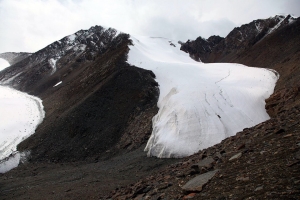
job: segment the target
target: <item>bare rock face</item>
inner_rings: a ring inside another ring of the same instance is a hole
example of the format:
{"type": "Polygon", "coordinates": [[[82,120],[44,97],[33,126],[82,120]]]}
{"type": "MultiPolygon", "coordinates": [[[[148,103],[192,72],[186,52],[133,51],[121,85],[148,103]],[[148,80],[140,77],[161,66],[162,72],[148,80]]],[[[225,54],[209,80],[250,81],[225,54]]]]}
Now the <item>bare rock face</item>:
{"type": "Polygon", "coordinates": [[[224,38],[223,38],[219,36],[212,36],[207,39],[207,40],[201,37],[199,37],[194,41],[190,41],[189,39],[186,43],[182,43],[181,47],[180,49],[185,52],[190,54],[190,55],[194,60],[199,61],[205,60],[209,58],[207,58],[214,48],[216,46],[221,42],[224,38]]]}
{"type": "Polygon", "coordinates": [[[289,87],[282,89],[280,89],[271,95],[266,101],[266,109],[269,115],[273,117],[276,117],[278,114],[299,104],[300,85],[296,85],[293,87],[289,87]]]}

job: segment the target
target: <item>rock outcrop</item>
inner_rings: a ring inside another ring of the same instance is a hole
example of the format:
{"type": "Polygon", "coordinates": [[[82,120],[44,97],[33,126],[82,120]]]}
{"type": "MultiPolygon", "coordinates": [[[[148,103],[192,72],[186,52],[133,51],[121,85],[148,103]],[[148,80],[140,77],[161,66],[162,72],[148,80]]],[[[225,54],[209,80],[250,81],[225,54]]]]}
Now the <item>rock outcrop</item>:
{"type": "Polygon", "coordinates": [[[224,40],[224,38],[219,36],[212,36],[207,39],[207,40],[201,37],[201,36],[196,39],[197,40],[192,41],[188,40],[186,43],[182,43],[181,48],[182,51],[189,53],[192,58],[197,61],[203,61],[207,60],[210,54],[213,50],[220,42],[224,40]]]}

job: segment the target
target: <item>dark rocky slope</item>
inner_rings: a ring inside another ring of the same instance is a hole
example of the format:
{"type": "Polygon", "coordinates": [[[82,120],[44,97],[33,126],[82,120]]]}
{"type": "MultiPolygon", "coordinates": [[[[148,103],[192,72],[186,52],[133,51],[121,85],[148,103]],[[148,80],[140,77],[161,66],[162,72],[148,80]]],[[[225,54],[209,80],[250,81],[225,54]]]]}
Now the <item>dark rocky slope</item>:
{"type": "MultiPolygon", "coordinates": [[[[183,160],[145,178],[141,179],[133,185],[112,191],[110,195],[106,196],[107,199],[220,199],[286,199],[295,200],[300,198],[300,189],[299,185],[300,181],[300,125],[299,121],[300,115],[300,107],[298,106],[280,113],[275,117],[252,128],[246,129],[232,137],[227,138],[220,143],[204,150],[183,160]],[[215,170],[219,171],[207,182],[196,181],[196,187],[187,187],[186,184],[194,178],[214,171],[215,170]]],[[[280,102],[284,103],[284,99],[280,102]]]]}

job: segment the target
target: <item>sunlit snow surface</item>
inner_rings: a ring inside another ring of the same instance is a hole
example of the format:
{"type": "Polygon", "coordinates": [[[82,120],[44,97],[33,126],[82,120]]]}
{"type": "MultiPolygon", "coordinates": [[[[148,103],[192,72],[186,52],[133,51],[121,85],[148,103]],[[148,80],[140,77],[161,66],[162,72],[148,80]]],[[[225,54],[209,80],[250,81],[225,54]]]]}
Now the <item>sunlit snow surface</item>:
{"type": "MultiPolygon", "coordinates": [[[[43,108],[42,101],[38,98],[18,91],[8,87],[0,86],[0,160],[1,160],[7,157],[12,153],[16,151],[16,146],[22,141],[34,133],[36,128],[42,121],[45,115],[43,108]]],[[[7,163],[0,162],[0,174],[3,167],[7,168],[7,163]]],[[[15,160],[13,163],[20,162],[15,160]]],[[[18,153],[16,157],[21,156],[18,153]]]]}
{"type": "Polygon", "coordinates": [[[0,59],[0,71],[10,66],[10,64],[5,60],[1,58],[0,59]]]}
{"type": "Polygon", "coordinates": [[[214,64],[205,64],[197,62],[191,59],[188,54],[180,51],[180,45],[174,42],[173,43],[177,47],[172,46],[170,41],[163,38],[152,38],[151,37],[131,37],[133,44],[128,55],[128,63],[146,69],[151,70],[155,73],[157,82],[159,83],[160,94],[158,102],[159,111],[153,119],[153,131],[145,149],[149,156],[166,157],[182,157],[190,155],[202,149],[213,145],[247,127],[253,126],[270,118],[265,110],[265,99],[269,97],[272,93],[278,78],[274,72],[266,69],[249,67],[243,65],[222,63],[214,64]]]}

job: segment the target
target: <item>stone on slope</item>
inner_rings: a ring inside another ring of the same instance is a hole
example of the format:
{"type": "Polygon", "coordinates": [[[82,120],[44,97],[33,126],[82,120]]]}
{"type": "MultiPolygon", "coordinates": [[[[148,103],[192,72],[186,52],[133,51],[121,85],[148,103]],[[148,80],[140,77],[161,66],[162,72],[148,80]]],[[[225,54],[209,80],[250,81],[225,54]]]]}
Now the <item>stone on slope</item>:
{"type": "Polygon", "coordinates": [[[230,161],[240,158],[242,155],[241,151],[240,153],[237,154],[231,157],[229,160],[230,161]]]}
{"type": "Polygon", "coordinates": [[[197,176],[186,183],[182,188],[185,191],[195,192],[199,192],[202,191],[203,186],[207,183],[208,183],[209,180],[214,177],[214,175],[220,170],[216,170],[212,171],[202,174],[198,176],[197,176]]]}
{"type": "Polygon", "coordinates": [[[214,161],[215,160],[211,157],[208,157],[208,158],[201,160],[198,164],[197,162],[198,167],[204,167],[209,168],[212,164],[214,161]]]}

